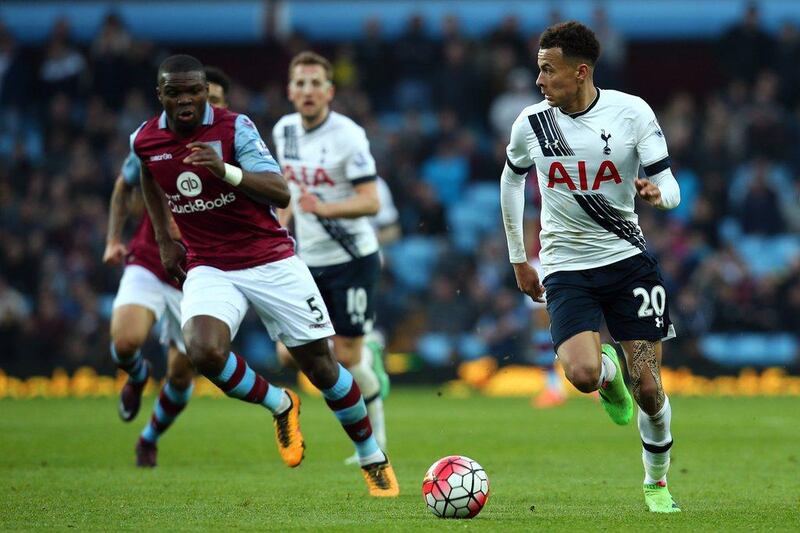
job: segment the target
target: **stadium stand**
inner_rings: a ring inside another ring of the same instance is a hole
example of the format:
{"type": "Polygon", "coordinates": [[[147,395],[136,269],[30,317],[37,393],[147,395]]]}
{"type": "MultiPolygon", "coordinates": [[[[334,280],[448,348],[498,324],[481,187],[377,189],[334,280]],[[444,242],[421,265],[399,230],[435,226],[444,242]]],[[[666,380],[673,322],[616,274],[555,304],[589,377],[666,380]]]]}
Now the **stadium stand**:
{"type": "MultiPolygon", "coordinates": [[[[503,107],[539,97],[523,74],[531,71],[530,50],[535,49],[536,35],[524,32],[511,16],[482,36],[466,35],[454,16],[435,35],[418,15],[397,35],[385,36],[377,19],[350,41],[310,43],[296,34],[263,47],[272,58],[259,84],[242,60],[224,63],[224,50],[192,49],[204,61],[225,68],[238,83],[231,92],[231,108],[252,116],[265,136],[279,116],[287,111],[283,58],[311,45],[332,56],[338,89],[337,107],[366,128],[380,172],[394,192],[404,237],[387,249],[378,327],[385,332],[390,350],[415,350],[432,366],[489,354],[519,363],[534,360],[530,315],[508,265],[500,219],[497,182],[503,162],[507,131],[496,124],[509,116],[503,107]]],[[[750,16],[703,45],[712,65],[706,92],[682,91],[680,80],[660,80],[673,86],[665,99],[662,88],[653,88],[657,112],[668,142],[684,202],[670,214],[641,209],[641,223],[651,250],[658,256],[673,298],[671,313],[681,337],[667,346],[671,363],[713,369],[715,365],[786,365],[796,371],[800,324],[800,153],[795,146],[800,134],[800,92],[796,91],[800,36],[796,22],[787,21],[777,32],[763,29],[750,16]]],[[[119,273],[101,265],[109,196],[132,130],[155,111],[155,67],[167,51],[160,45],[138,38],[113,14],[89,44],[75,43],[66,20],[57,22],[45,43],[21,45],[0,21],[0,346],[0,367],[10,374],[29,375],[85,365],[112,371],[108,352],[108,320],[119,273]]],[[[617,35],[606,60],[609,85],[649,97],[639,77],[643,74],[636,44],[617,35]]],[[[240,341],[251,350],[268,350],[252,321],[244,323],[240,341]]],[[[528,217],[536,219],[538,196],[530,179],[528,217]]],[[[606,19],[603,32],[614,32],[606,19]]]]}

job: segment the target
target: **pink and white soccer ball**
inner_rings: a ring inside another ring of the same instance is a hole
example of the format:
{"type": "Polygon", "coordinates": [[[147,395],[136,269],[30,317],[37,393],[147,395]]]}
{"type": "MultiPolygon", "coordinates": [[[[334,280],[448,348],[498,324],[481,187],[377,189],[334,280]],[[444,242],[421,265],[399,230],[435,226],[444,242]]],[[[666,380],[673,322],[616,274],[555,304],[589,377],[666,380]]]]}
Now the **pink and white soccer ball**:
{"type": "Polygon", "coordinates": [[[440,518],[471,518],[477,515],[486,503],[489,493],[489,482],[486,473],[479,463],[467,457],[455,455],[445,457],[435,462],[428,470],[424,477],[422,487],[423,497],[429,510],[440,518]]]}

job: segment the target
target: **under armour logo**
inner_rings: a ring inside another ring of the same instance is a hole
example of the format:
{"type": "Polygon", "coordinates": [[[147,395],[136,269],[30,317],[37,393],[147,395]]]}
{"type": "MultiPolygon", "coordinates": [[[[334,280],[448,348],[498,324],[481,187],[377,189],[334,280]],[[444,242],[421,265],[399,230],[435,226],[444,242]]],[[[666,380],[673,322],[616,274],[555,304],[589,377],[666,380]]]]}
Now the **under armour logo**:
{"type": "Polygon", "coordinates": [[[557,149],[559,145],[559,140],[557,139],[553,139],[555,140],[547,140],[545,143],[545,148],[549,150],[553,150],[557,149]]]}
{"type": "Polygon", "coordinates": [[[662,328],[664,325],[664,319],[661,317],[657,317],[655,320],[656,325],[658,328],[662,328]]]}
{"type": "Polygon", "coordinates": [[[606,134],[605,130],[603,129],[602,128],[600,138],[605,142],[605,146],[603,150],[604,155],[609,155],[611,151],[610,147],[608,145],[609,139],[611,138],[611,134],[606,134]]]}

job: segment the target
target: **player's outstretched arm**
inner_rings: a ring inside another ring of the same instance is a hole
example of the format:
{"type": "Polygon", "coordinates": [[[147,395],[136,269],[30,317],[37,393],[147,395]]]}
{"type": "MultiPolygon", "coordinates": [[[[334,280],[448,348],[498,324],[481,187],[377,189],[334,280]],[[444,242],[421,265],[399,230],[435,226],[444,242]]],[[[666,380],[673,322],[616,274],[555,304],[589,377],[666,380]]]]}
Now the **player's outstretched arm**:
{"type": "Polygon", "coordinates": [[[161,260],[167,272],[181,282],[185,279],[186,275],[181,265],[185,257],[185,250],[182,244],[173,239],[171,228],[172,218],[164,194],[144,164],[141,169],[141,177],[140,177],[142,193],[154,230],[155,237],[159,247],[161,260]]]}
{"type": "Polygon", "coordinates": [[[106,240],[106,245],[103,256],[103,262],[110,265],[119,265],[124,259],[127,254],[127,249],[125,245],[122,241],[122,232],[128,213],[128,207],[133,189],[124,179],[122,175],[117,177],[109,204],[109,216],[106,240]]]}
{"type": "Polygon", "coordinates": [[[286,181],[281,174],[269,171],[247,171],[239,167],[224,162],[210,144],[199,142],[194,142],[187,145],[192,153],[182,161],[185,163],[208,168],[217,177],[242,190],[252,198],[258,202],[283,208],[288,206],[290,199],[290,192],[286,181]]]}

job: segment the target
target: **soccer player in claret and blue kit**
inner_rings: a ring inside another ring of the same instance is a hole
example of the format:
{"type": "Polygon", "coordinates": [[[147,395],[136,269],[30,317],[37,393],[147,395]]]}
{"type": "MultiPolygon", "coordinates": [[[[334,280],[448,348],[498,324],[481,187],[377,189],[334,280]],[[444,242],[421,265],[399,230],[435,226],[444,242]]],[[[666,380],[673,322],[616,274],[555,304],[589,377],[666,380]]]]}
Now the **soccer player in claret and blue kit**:
{"type": "Polygon", "coordinates": [[[598,390],[602,405],[616,424],[628,424],[633,417],[633,401],[625,384],[616,351],[610,344],[601,344],[599,330],[603,316],[613,338],[621,344],[627,359],[633,394],[639,407],[638,423],[643,449],[645,503],[651,512],[669,513],[681,511],[666,487],[672,437],[670,429],[671,405],[663,390],[660,372],[662,341],[675,335],[668,314],[667,294],[656,260],[649,254],[633,207],[636,195],[659,210],[678,206],[681,191],[672,173],[665,138],[652,110],[643,99],[614,90],[595,88],[592,74],[601,48],[593,31],[576,21],[550,26],[540,37],[537,83],[546,99],[523,110],[513,125],[501,182],[501,202],[510,258],[519,288],[539,303],[546,299],[554,348],[569,381],[584,394],[598,390]],[[525,177],[534,168],[542,198],[540,239],[542,280],[527,260],[522,235],[525,177]],[[640,166],[646,177],[639,179],[640,166]]]}
{"type": "MultiPolygon", "coordinates": [[[[118,412],[121,420],[131,422],[139,412],[143,390],[150,374],[150,363],[142,357],[141,349],[156,321],[162,320],[161,342],[167,347],[167,370],[165,382],[156,400],[152,416],[140,434],[135,447],[136,465],[140,467],[155,467],[157,463],[157,444],[162,435],[170,428],[187,404],[192,394],[194,369],[185,352],[180,321],[180,304],[182,296],[179,283],[164,270],[149,217],[143,212],[136,230],[127,245],[122,240],[123,227],[132,205],[141,208],[141,198],[137,193],[141,170],[140,160],[131,152],[126,159],[115,182],[109,207],[109,217],[106,244],[103,256],[104,263],[111,265],[126,264],[113,305],[111,325],[111,356],[119,368],[129,375],[120,393],[118,412]]],[[[217,107],[227,107],[227,96],[231,81],[222,71],[213,67],[206,67],[210,103],[217,107]]],[[[171,227],[175,238],[179,238],[179,232],[172,222],[171,227]]]]}
{"type": "Polygon", "coordinates": [[[334,333],[328,312],[306,265],[295,256],[294,242],[279,223],[274,209],[287,207],[290,197],[288,185],[250,118],[208,105],[208,87],[202,64],[192,56],[178,55],[167,58],[158,68],[157,93],[164,112],[144,123],[132,136],[132,149],[142,162],[141,186],[164,266],[171,275],[184,280],[181,318],[187,353],[197,369],[230,397],[264,406],[273,413],[277,444],[283,461],[292,468],[302,463],[305,446],[299,425],[300,399],[295,393],[272,385],[251,369],[244,359],[230,352],[230,345],[250,304],[274,340],[283,341],[308,379],[322,392],[328,404],[355,445],[370,495],[381,497],[397,496],[400,490],[392,467],[373,436],[363,397],[351,374],[334,360],[327,341],[334,333]],[[170,212],[180,231],[183,245],[173,240],[167,228],[170,212]],[[185,259],[187,272],[180,266],[185,259]]]}

